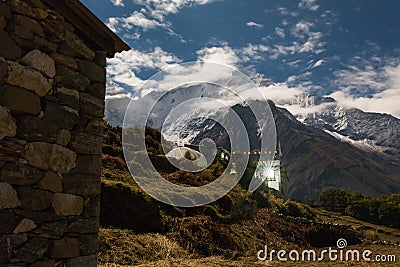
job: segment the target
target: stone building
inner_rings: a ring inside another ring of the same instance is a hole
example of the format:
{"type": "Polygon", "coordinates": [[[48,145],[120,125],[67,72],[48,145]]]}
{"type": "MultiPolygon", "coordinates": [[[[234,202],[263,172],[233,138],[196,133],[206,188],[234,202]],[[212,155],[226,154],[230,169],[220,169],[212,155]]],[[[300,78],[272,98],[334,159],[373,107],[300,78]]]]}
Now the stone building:
{"type": "Polygon", "coordinates": [[[277,196],[286,200],[289,199],[288,190],[288,184],[289,182],[286,170],[284,166],[282,164],[282,158],[277,156],[271,161],[271,163],[265,179],[265,183],[268,188],[272,189],[272,192],[277,196]]]}
{"type": "Polygon", "coordinates": [[[103,119],[106,75],[106,57],[111,57],[117,52],[130,48],[77,0],[0,0],[0,266],[97,266],[99,206],[102,141],[102,123],[103,119]]]}

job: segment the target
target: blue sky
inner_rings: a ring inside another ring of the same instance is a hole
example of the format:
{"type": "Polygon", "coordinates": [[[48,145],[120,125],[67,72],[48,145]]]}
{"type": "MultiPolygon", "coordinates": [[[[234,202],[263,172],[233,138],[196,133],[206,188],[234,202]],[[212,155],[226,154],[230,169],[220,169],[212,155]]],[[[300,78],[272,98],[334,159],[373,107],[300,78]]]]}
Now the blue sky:
{"type": "Polygon", "coordinates": [[[306,92],[332,96],[344,105],[357,107],[367,111],[384,112],[400,117],[399,103],[400,99],[400,26],[398,14],[400,14],[400,0],[338,0],[334,1],[310,0],[152,0],[82,0],[86,6],[132,47],[131,51],[122,53],[109,61],[108,72],[110,81],[119,85],[115,87],[109,86],[108,96],[125,95],[134,92],[141,82],[157,72],[177,63],[196,60],[205,60],[234,66],[256,80],[272,81],[275,85],[270,87],[272,99],[278,102],[286,98],[289,99],[299,93],[306,92]]]}

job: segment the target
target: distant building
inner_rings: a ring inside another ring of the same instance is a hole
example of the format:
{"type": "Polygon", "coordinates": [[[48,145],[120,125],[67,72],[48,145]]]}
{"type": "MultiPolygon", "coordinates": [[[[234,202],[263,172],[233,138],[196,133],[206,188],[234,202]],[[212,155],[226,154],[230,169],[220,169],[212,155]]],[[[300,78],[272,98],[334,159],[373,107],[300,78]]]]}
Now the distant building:
{"type": "Polygon", "coordinates": [[[280,144],[277,152],[276,152],[273,160],[259,162],[259,167],[255,174],[255,178],[258,179],[263,180],[265,185],[272,190],[273,194],[284,199],[289,199],[288,192],[288,178],[286,170],[282,163],[282,154],[280,144]]]}
{"type": "MultiPolygon", "coordinates": [[[[262,153],[271,154],[275,153],[273,160],[259,161],[257,169],[253,177],[256,179],[262,180],[267,187],[271,189],[272,193],[278,197],[285,199],[285,200],[289,198],[288,191],[288,185],[289,181],[286,170],[282,163],[282,155],[281,148],[279,142],[278,148],[276,152],[271,151],[269,152],[248,151],[244,152],[240,151],[232,152],[232,154],[237,156],[244,155],[249,155],[250,160],[257,161],[262,153]]],[[[217,147],[216,159],[222,162],[228,163],[231,157],[231,153],[221,147],[217,147]]],[[[228,172],[232,175],[237,175],[237,168],[235,163],[233,163],[231,168],[228,172]]],[[[186,147],[189,147],[197,151],[199,150],[199,145],[191,145],[185,144],[186,147]]]]}
{"type": "Polygon", "coordinates": [[[265,184],[270,188],[274,190],[273,193],[274,193],[279,197],[283,198],[284,199],[288,199],[288,178],[285,167],[282,165],[282,161],[281,158],[277,157],[271,162],[270,170],[265,180],[265,184]]]}

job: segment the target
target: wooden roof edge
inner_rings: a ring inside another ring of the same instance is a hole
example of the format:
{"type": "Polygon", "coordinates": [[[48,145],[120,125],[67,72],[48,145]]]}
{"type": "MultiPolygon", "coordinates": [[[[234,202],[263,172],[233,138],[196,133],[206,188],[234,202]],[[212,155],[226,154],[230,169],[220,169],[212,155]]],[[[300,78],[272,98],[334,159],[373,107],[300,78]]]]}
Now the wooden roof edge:
{"type": "Polygon", "coordinates": [[[58,11],[63,17],[77,28],[83,36],[79,36],[83,39],[93,48],[97,50],[107,51],[107,57],[113,57],[116,52],[121,52],[125,50],[130,50],[129,44],[127,44],[109,28],[85,6],[78,0],[44,0],[48,5],[58,11]]]}

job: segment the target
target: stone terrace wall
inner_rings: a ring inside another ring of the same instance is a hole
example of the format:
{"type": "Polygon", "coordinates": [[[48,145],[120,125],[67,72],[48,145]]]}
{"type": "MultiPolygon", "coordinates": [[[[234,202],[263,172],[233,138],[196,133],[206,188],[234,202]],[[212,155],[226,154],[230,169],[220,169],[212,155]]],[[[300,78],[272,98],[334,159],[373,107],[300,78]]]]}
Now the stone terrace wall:
{"type": "Polygon", "coordinates": [[[82,40],[80,33],[57,12],[48,8],[39,0],[0,0],[0,266],[97,266],[99,213],[100,175],[101,169],[102,123],[104,109],[106,51],[93,51],[82,40]]]}

